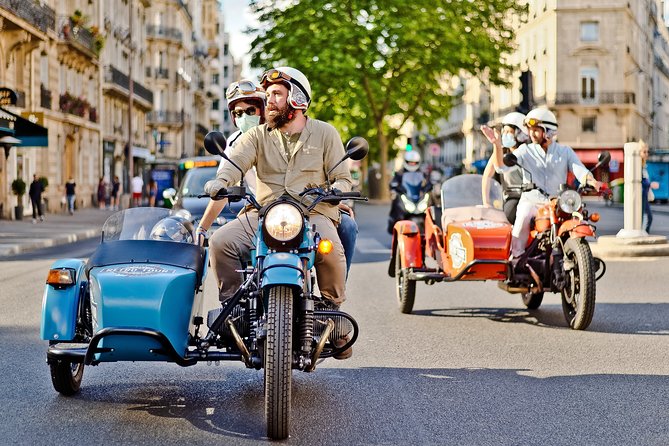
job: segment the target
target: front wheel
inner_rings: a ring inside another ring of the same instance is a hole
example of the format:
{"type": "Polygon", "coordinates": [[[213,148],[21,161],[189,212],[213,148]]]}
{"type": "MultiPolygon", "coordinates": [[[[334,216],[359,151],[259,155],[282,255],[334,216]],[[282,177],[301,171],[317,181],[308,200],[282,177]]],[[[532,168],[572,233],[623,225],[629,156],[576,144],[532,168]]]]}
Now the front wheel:
{"type": "Polygon", "coordinates": [[[293,293],[291,288],[284,286],[276,286],[269,290],[267,317],[267,335],[265,345],[265,414],[267,426],[267,434],[270,439],[286,439],[289,435],[291,408],[291,381],[292,359],[293,311],[293,293]]]}
{"type": "Polygon", "coordinates": [[[395,253],[395,277],[397,290],[396,292],[400,311],[405,314],[411,313],[414,305],[416,288],[416,282],[407,278],[407,269],[402,269],[401,258],[401,254],[398,242],[395,253]]]}
{"type": "Polygon", "coordinates": [[[564,246],[565,263],[569,261],[574,265],[567,273],[567,283],[561,294],[562,306],[565,317],[571,328],[577,330],[585,330],[590,324],[594,315],[596,290],[595,275],[595,265],[593,256],[587,241],[581,238],[568,239],[564,246]]]}
{"type": "Polygon", "coordinates": [[[84,363],[75,363],[57,360],[50,363],[50,368],[53,387],[58,392],[65,396],[71,396],[78,393],[82,380],[84,368],[84,363]]]}

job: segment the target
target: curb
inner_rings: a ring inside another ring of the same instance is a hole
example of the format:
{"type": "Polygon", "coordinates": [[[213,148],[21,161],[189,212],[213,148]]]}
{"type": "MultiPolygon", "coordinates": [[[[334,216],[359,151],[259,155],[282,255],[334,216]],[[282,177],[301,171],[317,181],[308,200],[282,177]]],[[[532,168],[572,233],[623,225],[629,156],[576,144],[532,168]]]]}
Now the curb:
{"type": "Polygon", "coordinates": [[[55,237],[42,239],[33,239],[29,242],[15,243],[11,243],[0,245],[0,258],[13,256],[34,250],[58,246],[89,239],[100,235],[100,229],[86,229],[74,233],[64,234],[55,237]]]}
{"type": "Polygon", "coordinates": [[[669,244],[664,236],[653,236],[633,238],[618,238],[615,236],[600,236],[597,242],[589,244],[594,255],[603,259],[634,257],[656,257],[669,256],[669,244]]]}

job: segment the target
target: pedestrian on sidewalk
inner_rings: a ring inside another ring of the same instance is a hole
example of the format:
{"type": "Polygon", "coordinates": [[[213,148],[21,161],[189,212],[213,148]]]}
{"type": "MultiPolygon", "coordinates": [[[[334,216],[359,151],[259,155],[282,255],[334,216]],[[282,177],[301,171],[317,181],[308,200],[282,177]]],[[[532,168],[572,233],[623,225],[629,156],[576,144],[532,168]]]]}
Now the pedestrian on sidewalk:
{"type": "Polygon", "coordinates": [[[41,205],[43,189],[42,184],[39,180],[36,174],[33,175],[33,180],[30,185],[29,190],[29,196],[31,201],[32,209],[32,223],[37,223],[37,216],[39,215],[40,221],[44,221],[42,208],[41,205]]]}
{"type": "Polygon", "coordinates": [[[642,163],[642,225],[647,233],[650,233],[650,228],[653,220],[652,211],[650,204],[651,201],[654,201],[654,195],[652,189],[656,189],[659,188],[659,182],[651,181],[646,164],[649,156],[649,148],[646,142],[640,139],[640,155],[642,163]]]}
{"type": "Polygon", "coordinates": [[[107,186],[103,176],[101,177],[98,184],[97,193],[97,197],[99,209],[105,209],[106,205],[106,188],[107,186]]]}
{"type": "Polygon", "coordinates": [[[140,207],[141,203],[142,194],[144,183],[140,175],[136,174],[132,179],[132,191],[133,207],[140,207]]]}
{"type": "Polygon", "coordinates": [[[157,182],[152,178],[149,182],[148,190],[149,196],[149,206],[154,207],[156,206],[156,202],[158,190],[157,182]]]}
{"type": "Polygon", "coordinates": [[[69,215],[73,215],[74,211],[74,207],[76,196],[75,187],[76,189],[76,184],[73,178],[70,177],[65,185],[66,194],[66,198],[68,209],[69,215]]]}
{"type": "Polygon", "coordinates": [[[114,176],[112,183],[111,200],[111,204],[112,210],[118,210],[119,208],[118,196],[120,191],[120,181],[118,176],[114,176]]]}

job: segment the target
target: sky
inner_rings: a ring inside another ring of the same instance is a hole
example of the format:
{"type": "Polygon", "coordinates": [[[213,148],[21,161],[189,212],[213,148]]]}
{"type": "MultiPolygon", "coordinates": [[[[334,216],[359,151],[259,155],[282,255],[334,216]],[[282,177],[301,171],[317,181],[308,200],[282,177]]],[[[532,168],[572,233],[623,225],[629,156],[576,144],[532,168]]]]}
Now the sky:
{"type": "Polygon", "coordinates": [[[225,29],[230,35],[230,50],[236,61],[243,60],[242,76],[248,76],[252,73],[249,67],[249,58],[247,55],[250,49],[252,37],[245,35],[242,31],[247,27],[254,24],[255,22],[248,9],[249,0],[222,0],[225,29]]]}

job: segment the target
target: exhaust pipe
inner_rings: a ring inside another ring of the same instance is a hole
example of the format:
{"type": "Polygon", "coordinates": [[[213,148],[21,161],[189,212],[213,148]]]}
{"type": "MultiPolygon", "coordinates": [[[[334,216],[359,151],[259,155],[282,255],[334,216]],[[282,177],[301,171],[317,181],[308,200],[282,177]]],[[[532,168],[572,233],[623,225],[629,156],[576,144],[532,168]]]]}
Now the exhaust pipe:
{"type": "Polygon", "coordinates": [[[237,331],[234,325],[232,318],[228,316],[225,321],[226,326],[228,327],[231,333],[236,344],[240,351],[246,365],[250,367],[252,365],[250,352],[248,350],[241,337],[237,331]]]}
{"type": "MultiPolygon", "coordinates": [[[[311,362],[305,369],[306,372],[312,372],[316,367],[316,363],[331,333],[335,327],[335,323],[332,319],[328,318],[326,322],[325,321],[326,326],[321,335],[321,337],[315,348],[311,358],[311,362]]],[[[324,323],[319,321],[317,322],[324,323]]]]}

